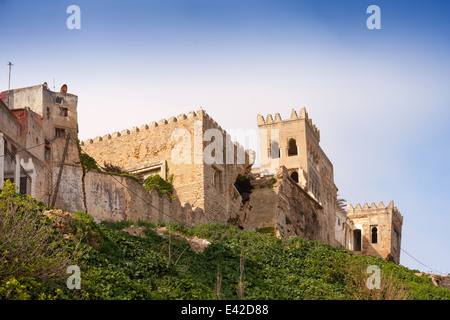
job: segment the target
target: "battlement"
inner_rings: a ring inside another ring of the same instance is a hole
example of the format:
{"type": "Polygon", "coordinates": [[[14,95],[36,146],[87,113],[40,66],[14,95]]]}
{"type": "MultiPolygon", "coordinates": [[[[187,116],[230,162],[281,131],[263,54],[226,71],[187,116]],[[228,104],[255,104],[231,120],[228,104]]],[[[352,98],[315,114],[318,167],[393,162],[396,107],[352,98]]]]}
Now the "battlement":
{"type": "Polygon", "coordinates": [[[289,119],[283,120],[279,113],[275,113],[274,117],[269,113],[266,118],[259,114],[257,116],[257,121],[258,127],[262,127],[268,125],[292,121],[305,120],[306,123],[308,123],[311,130],[316,137],[320,140],[320,131],[312,121],[309,117],[304,106],[300,111],[299,116],[293,108],[289,119]]]}
{"type": "Polygon", "coordinates": [[[235,150],[235,154],[244,151],[251,159],[255,158],[251,150],[247,150],[240,144],[236,141],[232,141],[232,137],[210,116],[202,109],[197,110],[199,111],[192,111],[186,114],[181,114],[176,117],[173,116],[167,119],[162,119],[157,122],[154,121],[148,124],[144,124],[139,127],[135,126],[130,129],[125,129],[119,132],[115,132],[110,134],[106,134],[102,136],[98,136],[92,139],[88,139],[79,143],[82,146],[89,146],[90,149],[95,148],[92,144],[103,143],[109,140],[114,140],[128,136],[132,136],[147,130],[171,130],[176,128],[178,122],[187,121],[191,120],[192,122],[197,121],[202,121],[203,131],[210,129],[216,129],[220,131],[224,138],[224,141],[230,141],[233,143],[235,150]]]}
{"type": "Polygon", "coordinates": [[[359,203],[358,202],[354,208],[350,203],[347,203],[347,212],[348,216],[357,215],[377,214],[388,211],[392,211],[393,215],[394,215],[400,220],[401,224],[403,220],[403,217],[395,206],[393,200],[388,204],[387,208],[381,200],[378,205],[378,207],[373,201],[370,206],[366,203],[365,202],[363,206],[359,203]]]}
{"type": "Polygon", "coordinates": [[[88,139],[80,143],[82,146],[100,142],[105,140],[109,140],[124,136],[135,134],[141,131],[150,130],[163,127],[166,125],[182,121],[188,119],[192,119],[201,120],[205,117],[212,119],[206,112],[200,109],[196,112],[192,111],[186,114],[181,114],[176,117],[173,116],[167,119],[162,119],[157,122],[154,121],[148,124],[144,124],[139,127],[135,126],[130,129],[125,129],[120,132],[115,132],[111,134],[107,134],[103,136],[98,136],[93,139],[88,139]]]}

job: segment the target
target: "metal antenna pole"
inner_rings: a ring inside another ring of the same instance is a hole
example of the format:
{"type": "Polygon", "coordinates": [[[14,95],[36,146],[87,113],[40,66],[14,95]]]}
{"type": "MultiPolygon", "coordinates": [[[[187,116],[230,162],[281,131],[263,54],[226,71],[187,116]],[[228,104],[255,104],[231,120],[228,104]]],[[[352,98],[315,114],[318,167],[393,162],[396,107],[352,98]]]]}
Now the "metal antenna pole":
{"type": "Polygon", "coordinates": [[[10,88],[11,72],[11,68],[13,65],[9,60],[8,62],[9,70],[9,74],[8,89],[8,100],[7,104],[9,107],[10,95],[10,88]]]}

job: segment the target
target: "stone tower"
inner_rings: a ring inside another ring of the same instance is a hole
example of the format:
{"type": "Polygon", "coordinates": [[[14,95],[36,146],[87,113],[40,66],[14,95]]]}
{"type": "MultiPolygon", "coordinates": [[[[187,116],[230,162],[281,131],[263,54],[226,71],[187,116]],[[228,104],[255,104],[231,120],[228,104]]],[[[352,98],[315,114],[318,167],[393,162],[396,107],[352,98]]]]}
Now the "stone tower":
{"type": "Polygon", "coordinates": [[[385,259],[392,261],[399,264],[400,260],[401,237],[402,229],[403,217],[395,206],[392,200],[386,208],[382,201],[377,207],[374,202],[369,206],[366,202],[362,208],[359,203],[353,208],[352,204],[347,204],[347,213],[348,217],[353,224],[352,237],[351,242],[353,246],[352,250],[367,255],[378,255],[385,259]]]}
{"type": "MultiPolygon", "coordinates": [[[[315,199],[323,208],[324,220],[326,224],[322,230],[330,230],[334,229],[337,193],[337,189],[334,183],[333,172],[333,165],[320,146],[320,132],[309,117],[306,109],[302,108],[298,116],[296,111],[292,109],[290,119],[282,120],[280,114],[276,113],[274,118],[270,114],[264,119],[262,115],[257,115],[257,123],[259,128],[260,138],[261,175],[274,175],[280,167],[286,167],[290,178],[297,183],[315,199]]],[[[334,237],[328,236],[330,244],[334,244],[334,237]]]]}

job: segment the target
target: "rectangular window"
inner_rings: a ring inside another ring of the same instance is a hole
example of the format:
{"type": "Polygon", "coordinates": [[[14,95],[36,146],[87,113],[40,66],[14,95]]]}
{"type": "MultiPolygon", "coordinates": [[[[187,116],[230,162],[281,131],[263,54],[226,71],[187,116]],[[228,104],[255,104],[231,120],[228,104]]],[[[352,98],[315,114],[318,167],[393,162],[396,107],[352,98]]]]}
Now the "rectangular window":
{"type": "Polygon", "coordinates": [[[57,128],[55,128],[55,136],[56,138],[60,138],[65,137],[65,129],[57,128]]]}
{"type": "Polygon", "coordinates": [[[58,104],[62,104],[63,103],[63,99],[59,97],[58,96],[55,100],[55,103],[58,104]]]}
{"type": "Polygon", "coordinates": [[[19,190],[20,194],[27,194],[27,187],[28,181],[27,177],[20,177],[20,186],[19,190]]]}
{"type": "Polygon", "coordinates": [[[60,107],[60,116],[63,117],[67,117],[68,115],[68,108],[62,107],[60,107]]]}

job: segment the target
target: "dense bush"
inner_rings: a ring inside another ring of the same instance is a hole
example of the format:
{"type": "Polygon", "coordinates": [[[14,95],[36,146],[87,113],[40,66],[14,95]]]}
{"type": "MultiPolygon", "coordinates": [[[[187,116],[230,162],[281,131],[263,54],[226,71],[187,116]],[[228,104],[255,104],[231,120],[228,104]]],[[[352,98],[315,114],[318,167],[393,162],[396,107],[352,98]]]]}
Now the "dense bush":
{"type": "Polygon", "coordinates": [[[163,194],[167,194],[171,196],[174,190],[172,182],[173,178],[173,175],[170,176],[168,180],[163,179],[159,174],[155,174],[146,178],[144,182],[144,187],[148,190],[150,191],[154,189],[161,195],[163,194]]]}
{"type": "MultiPolygon", "coordinates": [[[[8,232],[8,213],[13,203],[18,204],[16,212],[32,212],[37,217],[43,208],[36,203],[24,201],[7,187],[2,192],[0,203],[2,228],[0,247],[1,267],[0,297],[26,299],[236,299],[240,298],[251,299],[450,299],[450,291],[435,287],[429,278],[415,276],[413,271],[376,257],[356,256],[346,250],[329,246],[317,241],[307,241],[297,237],[284,239],[219,223],[206,224],[191,228],[178,223],[170,223],[166,225],[167,229],[182,236],[157,235],[155,228],[166,224],[140,221],[136,223],[128,221],[97,224],[87,213],[75,212],[71,224],[71,234],[82,242],[83,256],[70,262],[81,266],[81,290],[69,290],[59,272],[66,264],[68,255],[73,254],[76,241],[64,241],[57,232],[47,232],[58,245],[53,247],[47,241],[41,244],[54,252],[28,264],[33,254],[33,247],[13,256],[8,256],[9,249],[24,242],[17,236],[13,242],[8,242],[2,232],[8,232]],[[381,289],[368,290],[366,285],[367,275],[366,270],[369,265],[378,265],[382,271],[381,289]],[[202,252],[194,252],[186,238],[195,237],[207,239],[212,243],[202,252]],[[143,228],[144,237],[134,236],[122,231],[133,225],[143,228]],[[14,259],[18,259],[18,268],[14,259]]],[[[33,221],[31,230],[48,230],[51,223],[44,220],[33,221]]],[[[32,214],[15,215],[18,220],[32,214]]]]}
{"type": "Polygon", "coordinates": [[[16,194],[15,185],[7,181],[1,191],[0,198],[0,297],[10,299],[23,299],[45,297],[59,294],[59,289],[66,277],[66,270],[69,265],[76,264],[82,252],[75,237],[70,242],[62,238],[52,225],[51,219],[40,213],[46,208],[42,203],[38,203],[29,196],[16,194]]]}

